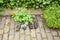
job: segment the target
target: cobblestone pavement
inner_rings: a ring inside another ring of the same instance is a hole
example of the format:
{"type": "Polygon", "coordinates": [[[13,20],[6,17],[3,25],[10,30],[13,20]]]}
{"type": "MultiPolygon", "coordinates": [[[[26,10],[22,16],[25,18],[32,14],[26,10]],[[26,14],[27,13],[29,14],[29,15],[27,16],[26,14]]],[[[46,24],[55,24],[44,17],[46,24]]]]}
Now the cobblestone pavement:
{"type": "Polygon", "coordinates": [[[0,17],[0,40],[60,40],[60,29],[52,29],[48,28],[44,25],[44,21],[42,17],[42,14],[41,16],[37,16],[38,26],[38,28],[36,29],[31,29],[31,31],[28,27],[26,30],[20,29],[20,31],[16,31],[16,27],[15,29],[16,26],[16,23],[14,22],[12,18],[8,17],[0,17]]]}

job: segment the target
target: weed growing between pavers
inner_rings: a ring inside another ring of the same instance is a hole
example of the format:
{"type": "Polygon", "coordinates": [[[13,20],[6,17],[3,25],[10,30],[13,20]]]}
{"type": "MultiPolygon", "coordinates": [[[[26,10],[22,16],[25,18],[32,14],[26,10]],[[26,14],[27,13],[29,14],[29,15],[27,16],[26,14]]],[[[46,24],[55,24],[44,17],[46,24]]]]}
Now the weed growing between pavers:
{"type": "MultiPolygon", "coordinates": [[[[34,17],[36,17],[34,15],[31,15],[31,13],[30,12],[25,12],[26,10],[25,8],[21,8],[19,9],[20,10],[13,13],[12,17],[18,24],[17,24],[17,28],[23,28],[25,31],[26,29],[29,26],[30,29],[35,28],[33,27],[34,24],[33,24],[34,17]],[[19,11],[20,11],[20,12],[19,11]]],[[[17,30],[18,30],[18,29],[17,30]]]]}

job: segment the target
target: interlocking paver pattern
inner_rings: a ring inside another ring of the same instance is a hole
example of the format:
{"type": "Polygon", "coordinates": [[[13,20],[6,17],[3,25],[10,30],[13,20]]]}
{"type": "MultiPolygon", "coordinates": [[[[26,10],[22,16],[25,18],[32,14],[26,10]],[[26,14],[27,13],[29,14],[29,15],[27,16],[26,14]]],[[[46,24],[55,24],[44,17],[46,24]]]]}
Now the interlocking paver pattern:
{"type": "Polygon", "coordinates": [[[44,24],[43,18],[39,15],[37,15],[36,18],[38,26],[38,28],[36,29],[29,29],[28,26],[26,30],[21,29],[18,31],[16,31],[16,25],[17,25],[15,21],[10,17],[1,17],[0,15],[0,40],[60,40],[60,29],[56,30],[58,29],[53,30],[55,29],[47,28],[44,24]]]}

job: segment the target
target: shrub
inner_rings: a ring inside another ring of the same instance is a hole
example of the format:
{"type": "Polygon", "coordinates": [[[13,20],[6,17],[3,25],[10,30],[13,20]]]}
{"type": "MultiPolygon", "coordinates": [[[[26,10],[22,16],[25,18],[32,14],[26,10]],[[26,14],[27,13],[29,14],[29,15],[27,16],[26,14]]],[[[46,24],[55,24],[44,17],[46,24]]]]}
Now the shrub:
{"type": "Polygon", "coordinates": [[[0,0],[0,7],[12,8],[16,7],[20,7],[33,8],[44,8],[49,5],[53,5],[52,4],[57,2],[60,6],[60,0],[0,0]]]}
{"type": "Polygon", "coordinates": [[[46,21],[46,25],[49,27],[56,28],[60,28],[60,6],[58,5],[55,5],[47,7],[44,11],[44,17],[46,21]]]}

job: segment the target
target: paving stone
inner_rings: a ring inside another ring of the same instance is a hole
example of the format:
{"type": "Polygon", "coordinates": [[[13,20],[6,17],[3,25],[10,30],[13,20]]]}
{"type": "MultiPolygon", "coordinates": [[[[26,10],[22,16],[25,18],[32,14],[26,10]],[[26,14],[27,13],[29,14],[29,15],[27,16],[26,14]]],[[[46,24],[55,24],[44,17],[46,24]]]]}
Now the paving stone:
{"type": "Polygon", "coordinates": [[[51,32],[51,30],[50,29],[45,27],[45,31],[47,32],[51,32]]]}
{"type": "Polygon", "coordinates": [[[4,32],[4,33],[8,33],[9,31],[9,27],[5,25],[4,32]]]}
{"type": "Polygon", "coordinates": [[[45,40],[47,40],[47,38],[42,39],[45,40]]]}
{"type": "Polygon", "coordinates": [[[20,34],[24,34],[24,30],[22,29],[20,29],[20,34]]]}
{"type": "Polygon", "coordinates": [[[41,17],[37,17],[38,21],[39,27],[43,27],[42,17],[41,19],[41,17]]]}
{"type": "Polygon", "coordinates": [[[24,40],[25,38],[24,39],[24,34],[20,34],[20,40],[24,40]]]}
{"type": "Polygon", "coordinates": [[[25,40],[25,33],[23,29],[20,29],[20,40],[25,40]]]}
{"type": "Polygon", "coordinates": [[[51,32],[53,36],[58,36],[57,32],[55,31],[57,30],[52,30],[51,32]]]}
{"type": "Polygon", "coordinates": [[[9,34],[12,35],[14,35],[15,31],[13,28],[12,30],[10,30],[9,34]]]}
{"type": "Polygon", "coordinates": [[[2,40],[2,35],[0,35],[0,40],[2,40]]]}
{"type": "Polygon", "coordinates": [[[40,34],[40,31],[39,26],[36,30],[36,33],[39,34],[40,34]]]}
{"type": "Polygon", "coordinates": [[[3,21],[3,25],[5,23],[6,19],[5,17],[2,17],[2,21],[1,24],[3,21]]]}
{"type": "Polygon", "coordinates": [[[3,40],[8,40],[8,34],[3,34],[3,40]]]}
{"type": "Polygon", "coordinates": [[[47,33],[48,40],[54,40],[52,35],[50,34],[52,33],[47,33]]]}
{"type": "Polygon", "coordinates": [[[10,26],[10,30],[9,34],[12,35],[14,35],[15,31],[14,28],[14,24],[15,24],[13,20],[11,18],[10,22],[11,20],[10,26]]]}
{"type": "Polygon", "coordinates": [[[43,27],[43,26],[42,22],[38,22],[39,26],[39,27],[43,27]]]}
{"type": "Polygon", "coordinates": [[[9,35],[9,40],[14,40],[14,35],[9,35]]]}
{"type": "Polygon", "coordinates": [[[14,29],[14,24],[15,22],[11,19],[10,29],[14,29]]]}
{"type": "Polygon", "coordinates": [[[6,19],[6,23],[4,23],[8,26],[10,26],[10,21],[11,23],[10,19],[6,19]]]}
{"type": "Polygon", "coordinates": [[[59,37],[60,35],[60,31],[58,31],[59,37]]]}
{"type": "Polygon", "coordinates": [[[40,30],[41,29],[37,28],[36,31],[37,40],[42,40],[42,36],[41,35],[40,30]]]}
{"type": "Polygon", "coordinates": [[[19,40],[19,32],[15,32],[15,35],[14,40],[19,40]]]}
{"type": "Polygon", "coordinates": [[[4,33],[8,33],[9,31],[10,23],[10,19],[6,19],[5,28],[4,29],[4,33]]]}
{"type": "MultiPolygon", "coordinates": [[[[20,31],[16,31],[16,28],[15,29],[14,34],[15,32],[14,39],[15,40],[19,40],[20,38],[19,39],[20,35],[20,31]]],[[[15,27],[16,27],[16,23],[15,22],[15,27]]]]}
{"type": "Polygon", "coordinates": [[[31,31],[31,35],[34,39],[36,36],[35,29],[32,29],[31,31]]]}
{"type": "Polygon", "coordinates": [[[2,19],[2,18],[1,16],[0,19],[0,23],[2,19]]]}
{"type": "Polygon", "coordinates": [[[42,21],[43,19],[38,16],[37,18],[38,19],[38,25],[40,26],[36,30],[35,29],[33,29],[31,31],[28,28],[26,30],[20,29],[20,31],[15,31],[15,22],[11,19],[9,17],[7,17],[7,20],[6,17],[3,17],[2,20],[0,21],[0,40],[60,40],[60,30],[58,30],[58,33],[56,32],[56,30],[50,30],[49,28],[46,28],[44,27],[44,25],[42,21]],[[4,34],[3,34],[3,31],[4,31],[4,34]],[[3,30],[3,29],[5,29],[3,30]],[[45,31],[47,31],[45,32],[45,31]],[[10,34],[8,35],[8,34],[10,34]],[[44,28],[43,27],[44,27],[44,28]],[[44,29],[45,28],[45,29],[44,29]],[[51,32],[51,33],[50,33],[51,32]],[[47,36],[46,35],[47,35],[47,36]],[[53,37],[54,36],[54,37],[53,37]],[[2,39],[3,38],[3,39],[2,39]]]}
{"type": "Polygon", "coordinates": [[[6,19],[7,18],[3,17],[1,22],[0,27],[2,30],[4,27],[4,25],[6,21],[6,19]]]}
{"type": "Polygon", "coordinates": [[[46,34],[44,30],[44,28],[40,28],[40,33],[41,31],[42,38],[46,38],[46,34]]]}
{"type": "Polygon", "coordinates": [[[30,35],[25,35],[25,40],[30,40],[30,35]]]}
{"type": "Polygon", "coordinates": [[[32,38],[32,40],[38,40],[36,38],[32,38]]]}
{"type": "Polygon", "coordinates": [[[54,40],[60,40],[60,38],[58,37],[54,37],[54,40]]]}
{"type": "Polygon", "coordinates": [[[3,34],[3,29],[0,29],[0,34],[3,34]]]}
{"type": "Polygon", "coordinates": [[[0,16],[0,30],[1,28],[1,24],[2,18],[0,16]]]}
{"type": "Polygon", "coordinates": [[[41,22],[42,22],[42,18],[39,16],[37,16],[38,21],[41,22]]]}
{"type": "Polygon", "coordinates": [[[42,13],[41,18],[43,18],[43,14],[42,13]]]}
{"type": "Polygon", "coordinates": [[[30,40],[30,31],[28,27],[27,28],[25,31],[25,40],[30,40]]]}
{"type": "Polygon", "coordinates": [[[37,40],[42,40],[41,34],[36,34],[37,38],[37,40]]]}
{"type": "Polygon", "coordinates": [[[28,27],[25,31],[25,35],[30,35],[30,31],[28,27]]]}

